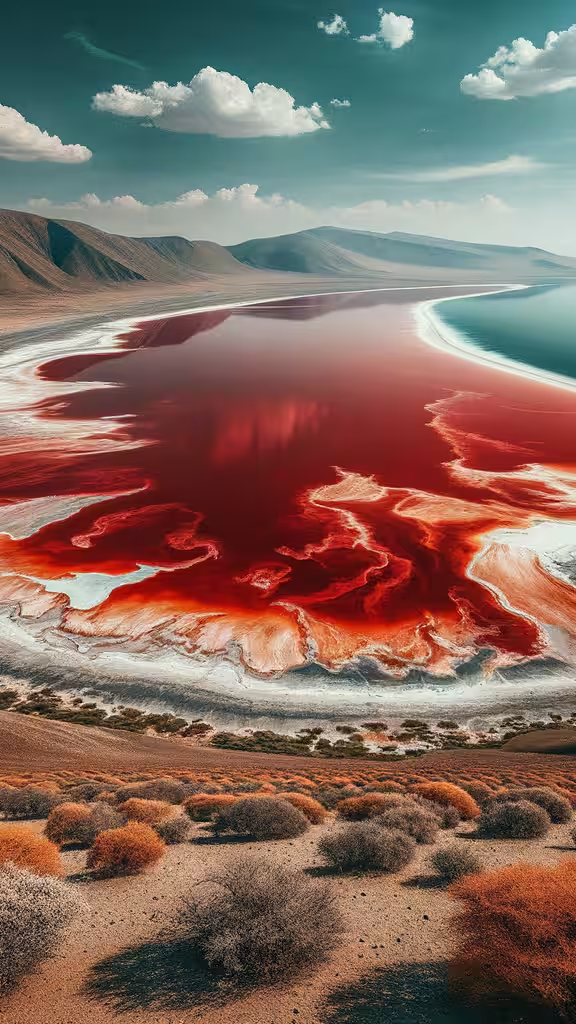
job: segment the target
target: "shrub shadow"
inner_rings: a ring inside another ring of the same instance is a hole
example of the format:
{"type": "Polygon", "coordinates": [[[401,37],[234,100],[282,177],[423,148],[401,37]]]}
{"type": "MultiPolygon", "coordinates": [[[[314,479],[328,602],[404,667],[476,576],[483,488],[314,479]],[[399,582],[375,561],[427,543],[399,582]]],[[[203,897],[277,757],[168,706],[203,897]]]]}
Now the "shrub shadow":
{"type": "Polygon", "coordinates": [[[450,882],[436,874],[420,874],[406,879],[401,882],[402,886],[411,888],[432,889],[440,889],[444,888],[450,884],[450,882]]]}
{"type": "Polygon", "coordinates": [[[260,841],[249,835],[228,835],[224,834],[219,836],[212,834],[208,835],[196,836],[189,841],[193,845],[224,845],[243,844],[260,841]]]}
{"type": "Polygon", "coordinates": [[[134,1010],[184,1010],[200,1004],[224,1002],[234,994],[225,981],[210,972],[188,943],[182,941],[164,942],[156,940],[126,949],[95,964],[89,971],[84,988],[85,994],[90,998],[109,1004],[119,1013],[134,1010]]]}
{"type": "Polygon", "coordinates": [[[535,1006],[501,997],[479,1003],[466,1002],[451,994],[448,987],[447,964],[432,962],[415,964],[402,964],[388,969],[382,968],[354,983],[342,986],[330,993],[319,1017],[320,1024],[413,1024],[517,1024],[561,1024],[562,1017],[540,1006],[535,1006]]]}

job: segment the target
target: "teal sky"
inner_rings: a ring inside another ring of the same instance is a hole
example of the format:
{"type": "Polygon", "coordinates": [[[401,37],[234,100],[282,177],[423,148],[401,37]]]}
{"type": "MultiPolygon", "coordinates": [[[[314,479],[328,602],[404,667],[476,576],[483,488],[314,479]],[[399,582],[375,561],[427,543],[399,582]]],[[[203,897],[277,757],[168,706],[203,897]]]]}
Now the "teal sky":
{"type": "Polygon", "coordinates": [[[546,92],[539,91],[537,60],[521,82],[494,65],[501,81],[510,81],[511,98],[480,95],[475,85],[465,92],[460,82],[519,36],[542,48],[548,32],[565,32],[576,20],[576,8],[565,0],[397,0],[384,10],[413,19],[413,38],[394,49],[386,39],[358,43],[358,37],[378,32],[379,12],[374,0],[220,0],[209,3],[169,0],[161,5],[132,0],[101,0],[98,4],[29,0],[29,4],[9,4],[4,12],[0,55],[0,173],[0,205],[89,221],[103,228],[135,234],[176,232],[231,243],[253,235],[279,233],[329,221],[378,230],[403,230],[516,244],[536,244],[576,255],[574,170],[576,150],[576,33],[551,46],[552,67],[546,92]],[[301,133],[224,138],[210,130],[171,130],[167,115],[120,116],[103,107],[94,110],[93,97],[121,85],[142,94],[156,81],[188,83],[206,66],[242,79],[252,90],[260,81],[290,93],[297,107],[321,107],[322,115],[305,115],[330,125],[301,133]],[[46,159],[14,142],[16,130],[7,107],[61,142],[90,149],[46,159]],[[335,13],[346,21],[349,33],[327,34],[317,22],[330,24],[335,13]],[[178,197],[198,190],[205,195],[177,205],[178,197]],[[217,196],[219,189],[236,189],[247,183],[254,189],[217,196]],[[141,205],[110,202],[129,195],[141,205]],[[350,106],[333,106],[332,99],[349,101],[350,106]]]}

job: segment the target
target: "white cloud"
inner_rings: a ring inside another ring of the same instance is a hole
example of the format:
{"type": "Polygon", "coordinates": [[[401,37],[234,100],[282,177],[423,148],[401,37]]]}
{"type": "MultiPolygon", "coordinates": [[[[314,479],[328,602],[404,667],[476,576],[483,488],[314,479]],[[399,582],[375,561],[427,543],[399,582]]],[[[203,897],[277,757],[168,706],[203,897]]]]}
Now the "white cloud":
{"type": "Polygon", "coordinates": [[[333,98],[330,102],[331,105],[337,108],[350,108],[351,104],[350,100],[346,99],[341,100],[337,98],[333,98]]]}
{"type": "Polygon", "coordinates": [[[330,22],[318,21],[317,27],[329,35],[349,34],[349,30],[346,22],[343,17],[338,14],[335,14],[330,22]]]}
{"type": "Polygon", "coordinates": [[[208,134],[230,138],[242,138],[269,136],[293,136],[329,127],[318,104],[296,107],[294,99],[286,90],[264,83],[258,83],[252,91],[247,83],[238,77],[206,66],[187,84],[181,83],[172,86],[158,80],[142,92],[117,84],[108,92],[97,93],[93,98],[92,105],[94,109],[126,117],[150,118],[157,127],[174,132],[208,134]]]}
{"type": "Polygon", "coordinates": [[[536,161],[529,157],[512,155],[504,159],[483,164],[452,166],[421,171],[392,174],[385,173],[373,176],[385,179],[391,179],[412,182],[447,182],[496,175],[512,174],[513,175],[530,173],[546,167],[547,165],[536,161]]]}
{"type": "Polygon", "coordinates": [[[91,159],[92,153],[87,147],[76,144],[64,145],[58,136],[52,136],[35,125],[26,121],[23,115],[13,108],[0,105],[0,159],[26,162],[45,161],[65,163],[81,163],[91,159]]]}
{"type": "Polygon", "coordinates": [[[512,213],[500,199],[489,194],[468,203],[423,200],[391,204],[382,199],[371,200],[351,207],[335,206],[309,207],[277,194],[262,197],[256,185],[244,184],[234,188],[220,189],[211,196],[196,188],[171,201],[148,205],[131,196],[120,196],[104,201],[91,193],[72,203],[55,204],[46,199],[30,200],[28,209],[45,216],[70,218],[86,222],[107,231],[136,236],[176,234],[193,239],[208,238],[223,244],[233,244],[245,239],[299,231],[325,224],[384,232],[398,230],[423,234],[483,241],[510,241],[508,222],[512,213]]]}
{"type": "Polygon", "coordinates": [[[483,65],[477,74],[468,74],[461,80],[461,90],[480,99],[510,100],[519,97],[529,97],[576,88],[576,23],[568,29],[560,32],[549,31],[543,48],[538,48],[529,40],[520,37],[514,40],[510,47],[500,46],[494,55],[483,65]]]}
{"type": "Polygon", "coordinates": [[[403,15],[398,16],[391,12],[386,12],[380,7],[379,12],[379,26],[376,33],[360,36],[357,41],[364,43],[386,43],[393,49],[399,49],[411,40],[414,35],[413,27],[414,23],[413,19],[403,15]]]}

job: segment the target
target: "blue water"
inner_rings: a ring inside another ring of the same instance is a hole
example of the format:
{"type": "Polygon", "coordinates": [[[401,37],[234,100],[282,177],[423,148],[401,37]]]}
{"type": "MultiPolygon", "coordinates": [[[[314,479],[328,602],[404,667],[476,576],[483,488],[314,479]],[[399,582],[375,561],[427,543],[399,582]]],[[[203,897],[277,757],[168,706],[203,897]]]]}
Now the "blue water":
{"type": "Polygon", "coordinates": [[[576,285],[540,286],[493,295],[477,296],[438,303],[436,313],[445,323],[456,329],[478,348],[533,367],[576,379],[576,285]]]}

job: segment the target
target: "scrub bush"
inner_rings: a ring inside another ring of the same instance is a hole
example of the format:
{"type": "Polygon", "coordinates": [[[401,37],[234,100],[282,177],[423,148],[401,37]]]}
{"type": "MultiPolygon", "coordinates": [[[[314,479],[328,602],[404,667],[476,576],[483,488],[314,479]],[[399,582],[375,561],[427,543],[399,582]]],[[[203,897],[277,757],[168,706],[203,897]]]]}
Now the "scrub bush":
{"type": "Polygon", "coordinates": [[[183,843],[189,838],[190,832],[190,822],[183,816],[179,815],[158,823],[152,826],[157,835],[168,845],[173,845],[183,843]]]}
{"type": "Polygon", "coordinates": [[[437,837],[439,826],[439,819],[432,813],[415,805],[411,807],[402,807],[392,808],[375,819],[378,824],[385,828],[404,832],[409,835],[419,844],[433,844],[437,837]]]}
{"type": "Polygon", "coordinates": [[[466,846],[455,846],[440,848],[433,853],[430,859],[431,865],[444,880],[452,882],[468,874],[478,873],[481,869],[481,863],[477,855],[466,846]]]}
{"type": "Polygon", "coordinates": [[[375,822],[360,822],[324,836],[320,840],[318,846],[319,850],[329,863],[342,870],[373,870],[395,872],[408,864],[414,856],[416,844],[414,839],[405,832],[385,829],[375,822]]]}
{"type": "Polygon", "coordinates": [[[548,832],[551,824],[549,816],[545,810],[534,803],[527,801],[493,803],[484,810],[478,824],[480,834],[488,837],[506,839],[530,839],[542,837],[548,832]]]}
{"type": "Polygon", "coordinates": [[[289,793],[282,793],[281,798],[287,801],[303,813],[311,824],[320,824],[326,819],[326,810],[318,801],[309,796],[299,793],[289,793]]]}
{"type": "Polygon", "coordinates": [[[230,863],[197,889],[198,895],[183,899],[178,921],[182,934],[204,957],[209,967],[246,984],[264,984],[287,977],[302,969],[307,970],[323,960],[337,941],[343,926],[331,886],[324,881],[314,880],[302,873],[253,858],[230,863]]]}
{"type": "Polygon", "coordinates": [[[50,875],[57,876],[62,874],[59,851],[56,845],[47,839],[37,835],[25,826],[5,826],[0,831],[0,869],[4,868],[6,864],[12,863],[37,875],[50,875]]]}
{"type": "Polygon", "coordinates": [[[502,992],[548,1004],[572,1020],[576,987],[575,923],[576,919],[576,864],[565,860],[552,868],[523,863],[465,878],[451,887],[451,894],[462,902],[462,906],[453,923],[459,939],[459,950],[450,970],[454,983],[478,995],[502,992]]]}
{"type": "Polygon", "coordinates": [[[455,807],[463,820],[470,820],[478,818],[481,812],[480,808],[474,799],[462,787],[446,782],[426,782],[412,786],[412,792],[437,803],[455,807]]]}
{"type": "Polygon", "coordinates": [[[173,812],[173,807],[169,803],[161,801],[132,797],[118,805],[118,810],[128,818],[128,820],[147,824],[154,824],[159,822],[170,816],[173,812]]]}
{"type": "Polygon", "coordinates": [[[257,840],[265,840],[294,838],[304,833],[309,827],[309,822],[303,813],[284,799],[267,797],[239,799],[228,807],[221,810],[214,820],[213,828],[216,835],[228,832],[251,836],[257,840]]]}
{"type": "Polygon", "coordinates": [[[513,801],[529,801],[543,808],[549,816],[552,823],[566,823],[572,818],[573,812],[570,801],[548,787],[531,787],[511,790],[505,799],[513,801]]]}
{"type": "Polygon", "coordinates": [[[33,786],[28,786],[18,789],[7,787],[0,787],[0,814],[7,819],[38,819],[46,817],[52,808],[61,802],[63,798],[61,794],[52,790],[48,790],[33,786]]]}
{"type": "Polygon", "coordinates": [[[53,954],[67,927],[83,905],[72,887],[54,878],[42,877],[11,865],[0,870],[0,992],[4,992],[23,976],[35,970],[42,962],[53,954]]]}
{"type": "Polygon", "coordinates": [[[88,854],[87,866],[103,876],[110,876],[137,873],[158,862],[165,851],[165,844],[149,825],[131,821],[127,826],[99,833],[88,854]]]}
{"type": "Polygon", "coordinates": [[[373,792],[361,796],[344,799],[336,804],[336,810],[339,816],[350,821],[362,821],[384,813],[391,808],[402,804],[407,799],[399,794],[385,794],[373,792]]]}
{"type": "Polygon", "coordinates": [[[230,794],[216,794],[200,793],[186,799],[183,806],[185,811],[193,821],[201,822],[210,821],[222,810],[235,803],[238,798],[230,794]]]}

